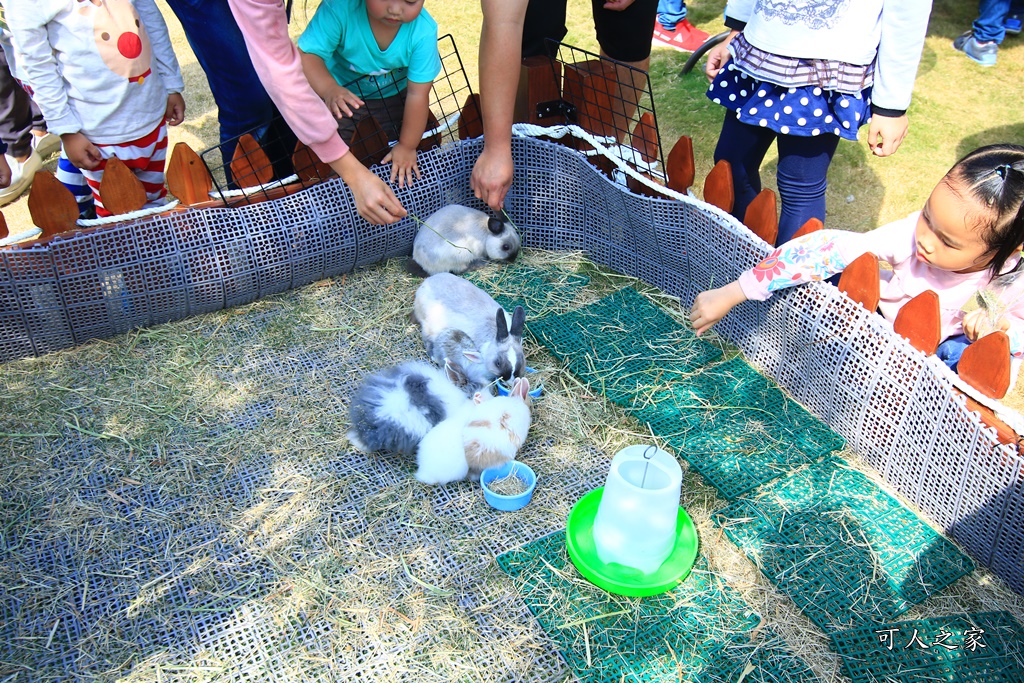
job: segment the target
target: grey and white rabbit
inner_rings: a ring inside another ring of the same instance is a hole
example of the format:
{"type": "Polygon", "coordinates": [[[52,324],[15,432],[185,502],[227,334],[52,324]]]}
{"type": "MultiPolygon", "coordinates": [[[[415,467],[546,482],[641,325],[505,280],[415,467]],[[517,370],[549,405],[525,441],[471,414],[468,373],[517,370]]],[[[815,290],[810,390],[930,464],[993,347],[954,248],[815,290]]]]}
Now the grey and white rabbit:
{"type": "Polygon", "coordinates": [[[397,365],[383,369],[366,378],[351,399],[350,408],[351,427],[347,437],[352,446],[363,452],[381,451],[413,455],[421,439],[436,425],[472,401],[460,386],[465,380],[450,368],[440,369],[425,361],[408,361],[397,365]]]}
{"type": "Polygon", "coordinates": [[[522,347],[522,337],[526,312],[518,305],[511,316],[491,297],[481,289],[463,278],[447,273],[439,273],[426,278],[416,290],[412,317],[420,325],[423,342],[429,355],[436,357],[436,348],[443,336],[453,334],[448,330],[460,330],[469,336],[480,357],[480,362],[463,366],[471,382],[479,386],[487,385],[497,377],[510,381],[525,374],[525,360],[522,347]]]}
{"type": "Polygon", "coordinates": [[[407,265],[410,272],[421,277],[444,272],[460,274],[481,266],[488,260],[513,261],[518,254],[521,244],[520,236],[510,223],[501,221],[481,211],[461,205],[453,204],[444,207],[431,214],[420,227],[414,240],[412,257],[407,265]]]}
{"type": "Polygon", "coordinates": [[[514,459],[527,437],[532,420],[528,379],[517,377],[509,395],[496,397],[480,402],[469,402],[451,416],[433,427],[422,439],[417,449],[417,479],[426,484],[443,484],[464,479],[477,481],[484,469],[500,466],[514,459]]]}

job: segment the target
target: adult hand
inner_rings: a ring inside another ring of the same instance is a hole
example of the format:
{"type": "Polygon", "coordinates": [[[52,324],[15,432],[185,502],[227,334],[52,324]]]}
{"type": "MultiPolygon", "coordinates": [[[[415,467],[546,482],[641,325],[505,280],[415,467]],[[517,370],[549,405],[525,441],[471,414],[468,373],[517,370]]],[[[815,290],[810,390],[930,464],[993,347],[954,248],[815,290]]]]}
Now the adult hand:
{"type": "Polygon", "coordinates": [[[696,297],[690,312],[690,320],[696,334],[700,335],[709,329],[719,321],[738,304],[747,300],[738,282],[735,281],[723,287],[703,292],[696,297]]]}
{"type": "Polygon", "coordinates": [[[7,163],[6,155],[0,154],[0,188],[4,188],[9,187],[12,179],[12,172],[8,162],[7,163]]]}
{"type": "Polygon", "coordinates": [[[60,136],[65,154],[73,165],[81,169],[92,170],[99,166],[103,158],[98,148],[82,133],[68,133],[60,136]]]}
{"type": "Polygon", "coordinates": [[[348,153],[330,164],[352,191],[358,213],[371,224],[380,225],[394,223],[408,214],[388,185],[362,165],[352,153],[348,153]]]}
{"type": "Polygon", "coordinates": [[[609,0],[602,5],[604,9],[615,11],[622,11],[626,9],[634,3],[634,0],[609,0]]]}
{"type": "Polygon", "coordinates": [[[485,145],[484,149],[474,166],[470,180],[470,184],[476,198],[480,199],[496,212],[500,211],[503,206],[504,199],[513,181],[514,168],[510,148],[492,148],[485,145]]]}
{"type": "Polygon", "coordinates": [[[731,30],[728,36],[720,43],[708,51],[705,67],[705,73],[709,81],[713,81],[720,71],[727,63],[731,58],[728,47],[734,37],[740,33],[738,30],[731,30]]]}
{"type": "Polygon", "coordinates": [[[899,117],[891,117],[873,114],[869,123],[868,140],[869,147],[874,155],[880,157],[886,157],[895,153],[907,135],[909,124],[908,118],[906,114],[899,117]]]}
{"type": "Polygon", "coordinates": [[[176,126],[183,122],[186,109],[186,105],[183,96],[179,93],[169,93],[165,113],[165,118],[168,125],[176,126]]]}
{"type": "Polygon", "coordinates": [[[417,163],[417,150],[407,148],[399,142],[392,149],[383,159],[381,163],[393,162],[391,172],[390,180],[393,184],[397,177],[399,187],[412,186],[414,174],[417,181],[421,176],[417,163]]]}
{"type": "Polygon", "coordinates": [[[353,110],[358,108],[364,105],[364,101],[347,89],[339,85],[325,93],[324,100],[333,115],[339,119],[353,116],[353,110]]]}

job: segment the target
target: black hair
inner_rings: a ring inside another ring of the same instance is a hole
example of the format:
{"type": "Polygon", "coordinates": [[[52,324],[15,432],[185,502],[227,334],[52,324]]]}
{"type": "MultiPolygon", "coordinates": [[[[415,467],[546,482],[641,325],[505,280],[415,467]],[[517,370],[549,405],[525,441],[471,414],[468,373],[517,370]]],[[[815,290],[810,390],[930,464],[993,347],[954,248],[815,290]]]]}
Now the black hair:
{"type": "Polygon", "coordinates": [[[999,275],[1007,259],[1020,249],[1024,240],[1024,146],[1014,144],[1002,143],[979,148],[959,160],[946,175],[946,180],[954,190],[974,199],[987,209],[992,222],[987,226],[982,226],[981,237],[994,253],[989,265],[993,275],[999,275]]]}

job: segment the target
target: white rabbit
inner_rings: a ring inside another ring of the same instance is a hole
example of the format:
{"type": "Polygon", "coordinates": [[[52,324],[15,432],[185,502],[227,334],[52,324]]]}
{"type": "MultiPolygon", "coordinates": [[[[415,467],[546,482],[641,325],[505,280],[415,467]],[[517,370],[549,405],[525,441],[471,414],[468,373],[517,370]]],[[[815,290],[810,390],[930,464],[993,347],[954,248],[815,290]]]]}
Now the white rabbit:
{"type": "Polygon", "coordinates": [[[407,264],[409,271],[422,277],[443,272],[460,274],[483,265],[487,259],[494,260],[513,261],[518,254],[521,244],[519,235],[511,224],[498,220],[481,211],[454,204],[443,207],[429,216],[420,227],[414,240],[412,258],[407,264]]]}
{"type": "Polygon", "coordinates": [[[352,446],[363,452],[381,451],[413,455],[419,442],[430,429],[470,401],[466,393],[459,387],[466,379],[449,367],[442,370],[424,361],[409,361],[382,370],[366,378],[353,396],[350,406],[351,429],[346,436],[352,446]]]}
{"type": "Polygon", "coordinates": [[[518,305],[510,317],[496,301],[481,289],[463,278],[447,273],[440,273],[426,278],[416,290],[412,318],[420,324],[423,341],[429,355],[436,358],[438,354],[435,348],[444,335],[451,335],[450,330],[460,330],[468,335],[479,355],[479,361],[462,365],[470,380],[478,386],[489,384],[496,376],[508,381],[525,374],[525,360],[522,347],[522,337],[526,312],[518,305]]]}
{"type": "Polygon", "coordinates": [[[417,451],[417,479],[426,484],[443,484],[463,479],[478,480],[483,469],[502,465],[514,459],[519,449],[527,438],[532,419],[528,380],[521,378],[516,380],[509,396],[497,397],[479,403],[469,404],[432,428],[421,441],[417,451]]]}

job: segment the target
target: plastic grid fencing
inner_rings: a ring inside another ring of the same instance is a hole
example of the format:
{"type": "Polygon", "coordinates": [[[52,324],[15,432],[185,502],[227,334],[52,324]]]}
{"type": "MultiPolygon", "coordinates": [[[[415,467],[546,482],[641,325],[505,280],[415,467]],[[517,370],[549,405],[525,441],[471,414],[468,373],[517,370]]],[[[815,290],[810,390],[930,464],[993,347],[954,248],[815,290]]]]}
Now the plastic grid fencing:
{"type": "MultiPolygon", "coordinates": [[[[1016,538],[999,530],[1013,495],[1002,495],[1023,476],[1024,458],[999,443],[951,392],[947,371],[922,362],[922,355],[896,336],[887,321],[868,313],[826,283],[812,283],[761,302],[748,302],[737,308],[715,328],[738,347],[756,368],[772,377],[832,427],[880,471],[911,472],[896,483],[901,493],[941,522],[945,530],[983,564],[999,560],[999,575],[1018,591],[1024,591],[1024,557],[1014,554],[1016,538]],[[871,401],[876,387],[885,403],[871,401]]],[[[259,295],[260,273],[254,260],[249,270],[223,272],[221,261],[236,255],[213,243],[224,213],[192,210],[131,222],[130,231],[146,289],[142,299],[128,287],[129,316],[116,289],[116,269],[132,273],[132,263],[111,253],[113,240],[93,244],[106,230],[56,238],[47,245],[0,251],[0,360],[43,354],[75,345],[77,337],[113,334],[124,326],[154,324],[225,307],[231,301],[249,300],[259,295]],[[104,271],[114,271],[104,285],[104,271]],[[77,301],[69,308],[65,294],[77,301]]],[[[528,246],[554,250],[575,249],[622,234],[639,253],[615,263],[628,275],[643,276],[688,304],[698,292],[732,279],[765,256],[768,248],[730,217],[701,202],[638,198],[595,169],[575,151],[541,141],[517,138],[512,146],[517,172],[506,203],[528,246]],[[659,249],[647,251],[649,225],[616,208],[629,201],[649,205],[659,249]],[[617,232],[599,219],[612,213],[627,223],[617,232]]],[[[373,248],[366,225],[353,212],[350,193],[340,181],[326,181],[296,196],[273,200],[319,227],[325,257],[324,276],[334,275],[398,250],[411,250],[412,222],[396,239],[373,248]]],[[[416,188],[417,216],[453,201],[481,208],[468,189],[468,177],[483,144],[480,139],[445,145],[421,156],[421,168],[437,181],[416,188]]],[[[605,266],[617,259],[614,246],[602,245],[605,266]]],[[[293,286],[319,274],[317,265],[297,279],[293,265],[293,286]]],[[[317,239],[302,256],[306,264],[317,239]]],[[[249,249],[233,240],[239,253],[249,249]]]]}
{"type": "Polygon", "coordinates": [[[854,683],[916,683],[920,681],[942,681],[950,683],[1011,683],[1024,680],[1024,628],[1007,612],[987,612],[866,626],[832,634],[832,643],[847,674],[854,683]]]}
{"type": "Polygon", "coordinates": [[[752,634],[761,619],[750,612],[745,602],[716,575],[708,572],[700,560],[687,578],[674,589],[662,595],[638,599],[615,596],[591,585],[577,573],[565,550],[565,532],[556,532],[497,558],[500,567],[513,578],[527,606],[557,646],[579,682],[600,682],[620,680],[655,681],[697,680],[709,683],[731,683],[739,679],[748,662],[757,664],[756,673],[745,680],[802,683],[817,680],[810,670],[768,631],[752,634]]]}
{"type": "Polygon", "coordinates": [[[742,498],[715,514],[713,519],[779,589],[788,594],[812,621],[828,632],[870,622],[888,621],[974,570],[974,562],[861,473],[849,469],[837,459],[831,458],[765,486],[751,497],[742,498]]]}
{"type": "Polygon", "coordinates": [[[700,372],[680,379],[669,387],[652,393],[649,405],[635,406],[629,413],[645,424],[680,456],[684,458],[727,499],[733,499],[767,482],[843,448],[844,442],[840,436],[784,394],[774,383],[760,375],[739,357],[725,362],[708,366],[700,372]]]}

